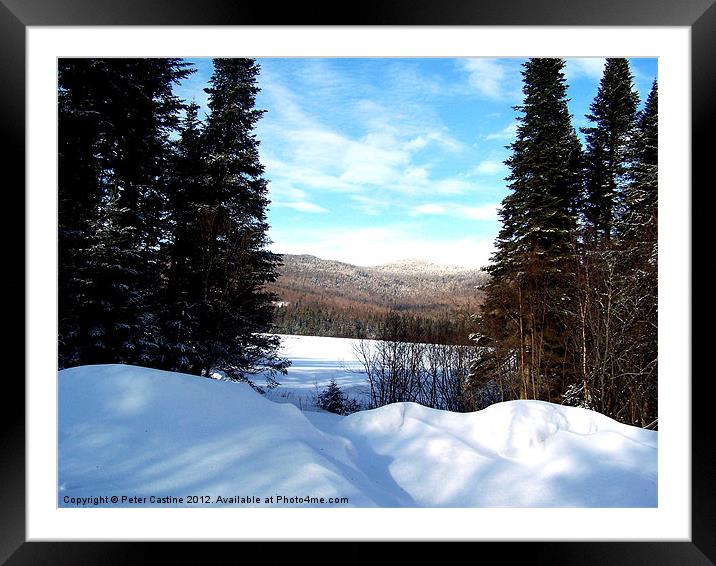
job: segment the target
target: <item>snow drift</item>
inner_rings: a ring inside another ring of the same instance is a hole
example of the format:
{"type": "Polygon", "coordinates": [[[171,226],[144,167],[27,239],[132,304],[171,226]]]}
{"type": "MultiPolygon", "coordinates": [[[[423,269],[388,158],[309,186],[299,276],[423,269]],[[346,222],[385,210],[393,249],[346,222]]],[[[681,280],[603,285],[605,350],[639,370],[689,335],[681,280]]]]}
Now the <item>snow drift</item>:
{"type": "Polygon", "coordinates": [[[651,507],[657,505],[657,433],[623,425],[595,412],[536,401],[504,402],[475,413],[462,414],[433,410],[411,403],[400,403],[343,417],[301,411],[293,405],[275,403],[261,396],[247,385],[125,365],[103,365],[67,369],[59,373],[59,468],[58,505],[76,507],[78,499],[116,495],[144,498],[143,506],[170,505],[171,497],[208,496],[201,505],[239,504],[239,497],[265,498],[276,497],[349,498],[341,506],[535,507],[651,507]],[[218,495],[230,501],[217,503],[218,495]]]}

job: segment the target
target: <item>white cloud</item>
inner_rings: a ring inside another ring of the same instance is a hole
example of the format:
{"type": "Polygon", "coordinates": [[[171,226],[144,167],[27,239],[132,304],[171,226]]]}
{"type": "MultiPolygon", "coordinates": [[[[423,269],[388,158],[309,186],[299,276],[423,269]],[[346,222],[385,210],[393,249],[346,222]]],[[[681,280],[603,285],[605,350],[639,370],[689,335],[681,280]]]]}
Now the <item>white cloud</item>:
{"type": "Polygon", "coordinates": [[[391,206],[391,203],[387,200],[382,198],[378,198],[361,194],[350,195],[350,199],[356,203],[356,207],[364,213],[370,215],[378,215],[391,206]]]}
{"type": "Polygon", "coordinates": [[[474,220],[487,221],[496,220],[499,204],[488,204],[480,206],[469,206],[452,203],[445,203],[441,204],[435,203],[427,203],[413,208],[411,214],[415,216],[426,215],[433,215],[448,216],[456,218],[466,218],[474,220]]]}
{"type": "Polygon", "coordinates": [[[305,201],[296,201],[292,202],[280,202],[274,203],[274,206],[291,208],[302,212],[313,213],[328,213],[329,210],[314,203],[309,202],[305,201]]]}
{"type": "Polygon", "coordinates": [[[603,74],[606,59],[602,58],[590,58],[581,58],[567,59],[564,71],[565,76],[568,81],[584,77],[594,80],[600,80],[603,74]]]}
{"type": "Polygon", "coordinates": [[[462,60],[463,68],[468,72],[469,76],[468,80],[471,87],[475,89],[480,94],[489,98],[498,99],[504,97],[506,75],[506,71],[502,64],[496,60],[480,58],[470,58],[462,60]]]}
{"type": "Polygon", "coordinates": [[[415,182],[422,182],[427,181],[428,177],[428,171],[423,167],[410,167],[405,170],[404,175],[407,180],[415,182]]]}
{"type": "Polygon", "coordinates": [[[429,204],[420,205],[414,209],[414,213],[419,215],[426,214],[430,214],[441,215],[446,214],[447,210],[443,205],[435,204],[427,203],[429,204]]]}
{"type": "Polygon", "coordinates": [[[385,133],[372,133],[357,141],[347,141],[339,158],[343,171],[340,176],[341,180],[360,185],[385,185],[398,182],[401,172],[410,162],[410,155],[392,135],[385,133]]]}
{"type": "Polygon", "coordinates": [[[412,139],[405,145],[405,149],[409,151],[413,151],[423,149],[427,145],[428,141],[425,137],[421,135],[412,139]]]}
{"type": "Polygon", "coordinates": [[[518,125],[517,122],[512,122],[502,129],[496,132],[491,133],[485,136],[485,140],[513,140],[517,133],[517,129],[518,125]]]}
{"type": "Polygon", "coordinates": [[[306,191],[296,188],[292,184],[280,181],[274,181],[269,184],[270,196],[270,200],[285,200],[287,199],[296,201],[301,200],[307,200],[307,195],[306,191]]]}
{"type": "Polygon", "coordinates": [[[465,145],[461,142],[444,131],[430,131],[419,135],[411,139],[404,145],[404,149],[412,153],[424,149],[429,143],[433,143],[443,149],[453,152],[461,151],[465,149],[465,145]]]}
{"type": "MultiPolygon", "coordinates": [[[[279,77],[268,72],[262,75],[262,90],[269,100],[272,110],[259,123],[258,137],[264,142],[259,147],[268,178],[275,184],[291,186],[309,193],[320,190],[375,197],[375,193],[420,194],[460,194],[470,189],[470,184],[458,177],[431,178],[430,164],[423,162],[427,157],[418,152],[430,148],[428,156],[431,160],[440,159],[440,152],[461,152],[466,146],[453,136],[437,117],[432,115],[429,108],[421,111],[409,90],[399,96],[406,98],[397,103],[392,92],[382,93],[380,99],[371,100],[365,97],[365,84],[353,85],[360,96],[355,97],[328,116],[323,108],[315,108],[311,97],[288,88],[279,77]]],[[[322,89],[331,90],[322,78],[314,82],[322,89]]],[[[276,200],[304,201],[303,196],[276,200]]]]}
{"type": "Polygon", "coordinates": [[[460,214],[468,218],[476,220],[496,220],[498,217],[497,212],[500,205],[498,204],[487,204],[489,205],[478,206],[476,207],[462,206],[458,209],[460,214]]]}
{"type": "Polygon", "coordinates": [[[484,160],[475,167],[472,171],[472,173],[484,175],[492,175],[503,172],[505,170],[505,166],[502,161],[494,160],[484,160]]]}
{"type": "Polygon", "coordinates": [[[454,152],[460,151],[464,149],[464,145],[459,141],[444,131],[432,131],[425,134],[426,142],[433,142],[445,149],[454,152]]]}
{"type": "Polygon", "coordinates": [[[376,265],[404,259],[416,258],[440,264],[479,267],[487,265],[491,254],[494,248],[492,239],[478,238],[439,238],[416,235],[414,226],[405,225],[374,228],[324,230],[319,232],[301,232],[293,231],[285,234],[274,231],[269,235],[273,241],[272,250],[278,253],[309,253],[325,259],[333,259],[357,265],[376,265]]]}
{"type": "Polygon", "coordinates": [[[467,193],[475,190],[476,188],[474,184],[465,180],[456,178],[448,178],[435,181],[426,187],[426,193],[450,195],[458,195],[467,193]]]}

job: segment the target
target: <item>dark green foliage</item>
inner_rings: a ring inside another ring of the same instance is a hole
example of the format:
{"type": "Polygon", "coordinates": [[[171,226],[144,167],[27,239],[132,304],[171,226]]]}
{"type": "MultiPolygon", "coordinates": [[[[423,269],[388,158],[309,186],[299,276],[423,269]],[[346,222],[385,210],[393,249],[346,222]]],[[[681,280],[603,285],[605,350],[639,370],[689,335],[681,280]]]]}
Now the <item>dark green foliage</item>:
{"type": "Polygon", "coordinates": [[[619,232],[625,239],[632,241],[638,240],[655,246],[657,238],[658,170],[658,84],[654,81],[643,110],[637,114],[636,125],[630,145],[630,167],[627,173],[627,182],[622,200],[624,213],[618,226],[619,232]]]}
{"type": "Polygon", "coordinates": [[[393,329],[400,339],[409,342],[416,342],[450,344],[468,344],[467,336],[468,332],[465,319],[457,309],[436,313],[423,314],[410,311],[369,309],[332,307],[309,301],[289,304],[282,306],[276,310],[275,327],[278,332],[285,334],[367,339],[382,339],[389,331],[388,326],[393,329]]]}
{"type": "Polygon", "coordinates": [[[523,73],[525,98],[522,105],[515,108],[523,114],[518,119],[517,140],[510,145],[513,154],[506,162],[510,169],[508,179],[511,192],[503,201],[499,215],[503,225],[497,239],[497,250],[489,271],[494,276],[513,275],[524,270],[524,259],[527,252],[548,250],[553,257],[567,248],[576,227],[576,209],[579,192],[580,147],[573,128],[567,105],[566,88],[563,72],[564,61],[557,59],[532,59],[524,65],[523,73]]]}
{"type": "Polygon", "coordinates": [[[618,227],[621,238],[618,249],[624,272],[624,284],[633,288],[635,292],[626,295],[631,299],[628,305],[630,323],[628,329],[628,365],[625,372],[629,387],[640,392],[641,406],[638,410],[646,411],[655,417],[657,404],[658,346],[657,342],[658,320],[658,90],[655,80],[642,112],[638,114],[635,132],[631,148],[631,160],[623,207],[624,213],[618,227]]]}
{"type": "Polygon", "coordinates": [[[172,161],[171,178],[171,191],[168,197],[168,223],[171,235],[167,259],[167,278],[163,303],[165,307],[164,318],[164,334],[166,338],[164,345],[162,364],[167,368],[194,374],[207,366],[201,356],[206,347],[200,339],[200,300],[204,279],[203,271],[201,227],[199,223],[199,210],[206,191],[204,157],[201,124],[198,118],[198,105],[192,103],[187,107],[172,161]]]}
{"type": "Polygon", "coordinates": [[[346,415],[361,410],[356,400],[348,398],[342,391],[333,377],[330,382],[318,395],[316,399],[316,406],[329,412],[341,415],[346,415]]]}
{"type": "Polygon", "coordinates": [[[59,311],[59,367],[93,363],[132,363],[194,373],[220,368],[235,380],[263,369],[282,372],[289,363],[277,357],[278,339],[267,334],[273,317],[273,296],[262,287],[274,279],[279,257],[267,251],[266,222],[267,190],[253,129],[262,112],[254,108],[258,68],[251,59],[217,60],[209,89],[211,114],[203,125],[194,104],[185,107],[172,93],[172,86],[191,72],[185,63],[175,59],[61,60],[59,66],[59,311]]]}
{"type": "Polygon", "coordinates": [[[156,286],[159,274],[159,246],[163,238],[162,197],[165,187],[166,164],[170,154],[170,133],[176,124],[180,102],[172,93],[172,85],[189,73],[184,64],[174,59],[61,59],[59,65],[58,117],[59,125],[59,367],[83,363],[116,362],[148,364],[157,358],[159,337],[156,306],[149,290],[156,286]]]}
{"type": "Polygon", "coordinates": [[[198,339],[208,346],[204,354],[204,366],[216,365],[236,374],[251,373],[260,366],[283,373],[288,364],[277,357],[278,338],[264,334],[270,329],[276,296],[264,290],[264,285],[276,279],[280,257],[266,250],[268,243],[265,209],[268,204],[267,182],[262,176],[264,170],[259,160],[258,142],[252,130],[264,112],[254,108],[257,91],[256,77],[260,69],[252,59],[215,59],[213,72],[208,89],[210,112],[203,135],[203,145],[205,168],[205,191],[198,207],[203,284],[200,290],[200,325],[204,332],[198,339]]]}
{"type": "Polygon", "coordinates": [[[484,288],[486,293],[478,333],[500,360],[495,362],[497,367],[515,366],[520,384],[511,396],[552,399],[562,377],[565,349],[560,333],[559,314],[568,301],[566,273],[570,251],[576,235],[578,206],[581,183],[580,173],[581,161],[580,147],[567,106],[566,87],[563,71],[564,61],[559,59],[532,59],[523,65],[524,103],[516,108],[520,113],[516,141],[511,144],[512,156],[505,162],[510,168],[508,179],[511,192],[503,201],[500,213],[502,226],[496,242],[496,250],[488,271],[493,278],[484,288]]]}
{"type": "Polygon", "coordinates": [[[510,185],[512,192],[503,202],[501,217],[503,225],[498,237],[482,312],[476,318],[477,330],[472,336],[479,349],[472,363],[468,386],[473,393],[475,409],[482,403],[519,398],[535,398],[595,409],[621,422],[639,426],[654,425],[657,413],[657,215],[658,119],[656,82],[642,111],[637,113],[638,97],[634,91],[628,63],[625,59],[609,59],[588,119],[595,125],[584,130],[588,150],[582,155],[566,109],[565,89],[559,60],[532,59],[524,66],[525,96],[517,139],[512,145],[510,185]]]}
{"type": "Polygon", "coordinates": [[[633,86],[633,80],[628,61],[622,58],[609,58],[606,63],[603,77],[587,118],[595,125],[591,127],[581,128],[586,138],[585,181],[585,198],[584,215],[588,233],[592,238],[608,240],[612,235],[615,220],[618,216],[618,205],[626,180],[629,153],[639,98],[633,86]]]}

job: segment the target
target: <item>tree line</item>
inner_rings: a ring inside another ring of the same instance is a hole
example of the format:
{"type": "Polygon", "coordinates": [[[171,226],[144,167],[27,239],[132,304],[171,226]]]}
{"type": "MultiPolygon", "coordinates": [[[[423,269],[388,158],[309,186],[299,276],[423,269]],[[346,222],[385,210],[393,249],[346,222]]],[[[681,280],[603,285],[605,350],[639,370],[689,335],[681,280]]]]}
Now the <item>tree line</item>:
{"type": "Polygon", "coordinates": [[[587,116],[590,125],[581,129],[585,145],[579,140],[569,112],[563,59],[536,58],[523,64],[523,103],[515,108],[519,112],[517,134],[507,161],[510,194],[503,200],[499,215],[502,224],[488,271],[492,279],[483,286],[485,301],[475,320],[473,339],[478,348],[469,376],[471,389],[497,391],[499,399],[537,399],[592,408],[622,422],[642,426],[654,426],[657,418],[657,284],[658,94],[655,80],[642,109],[627,59],[608,58],[597,93],[587,116]]]}
{"type": "Polygon", "coordinates": [[[265,284],[276,280],[280,257],[267,250],[267,182],[263,176],[254,129],[263,112],[255,108],[259,67],[252,59],[213,59],[213,71],[207,87],[209,115],[200,118],[198,105],[180,100],[172,88],[195,71],[181,59],[60,59],[58,63],[59,223],[58,325],[59,367],[105,363],[125,363],[198,374],[217,368],[236,380],[258,371],[285,372],[288,362],[277,355],[278,338],[268,335],[276,297],[265,290],[265,284]]]}
{"type": "Polygon", "coordinates": [[[406,309],[383,307],[361,303],[349,304],[344,307],[326,302],[299,300],[277,308],[274,326],[277,332],[287,334],[363,339],[400,339],[410,342],[432,342],[446,344],[469,344],[470,321],[461,313],[465,308],[443,308],[442,310],[423,312],[412,306],[406,309]],[[388,332],[389,327],[395,332],[388,332]]]}

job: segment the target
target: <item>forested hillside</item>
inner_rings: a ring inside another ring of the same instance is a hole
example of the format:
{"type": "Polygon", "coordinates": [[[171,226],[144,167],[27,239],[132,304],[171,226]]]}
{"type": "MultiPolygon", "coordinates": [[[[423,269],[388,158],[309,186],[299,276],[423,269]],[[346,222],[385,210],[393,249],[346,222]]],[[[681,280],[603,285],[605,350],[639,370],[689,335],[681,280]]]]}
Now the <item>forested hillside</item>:
{"type": "Polygon", "coordinates": [[[467,332],[460,333],[460,313],[468,313],[479,307],[482,294],[478,287],[487,281],[486,273],[479,269],[438,265],[416,260],[408,260],[376,266],[357,266],[307,255],[294,255],[286,254],[276,282],[269,287],[279,298],[276,325],[281,333],[361,338],[376,337],[388,313],[401,317],[403,326],[420,326],[416,333],[426,340],[434,333],[451,341],[467,340],[467,332]]]}

